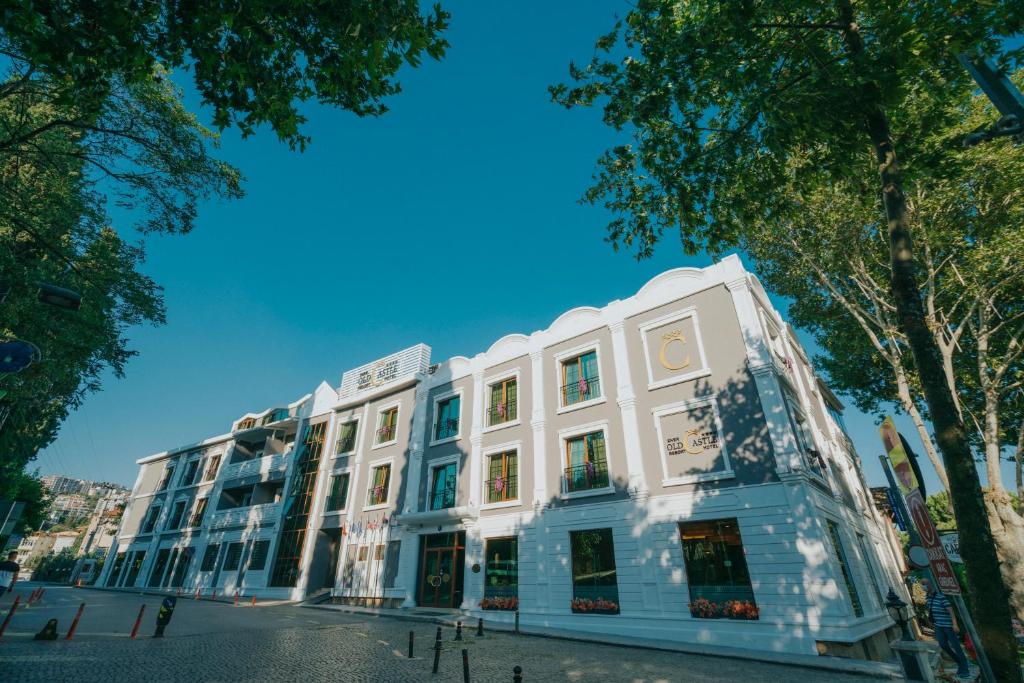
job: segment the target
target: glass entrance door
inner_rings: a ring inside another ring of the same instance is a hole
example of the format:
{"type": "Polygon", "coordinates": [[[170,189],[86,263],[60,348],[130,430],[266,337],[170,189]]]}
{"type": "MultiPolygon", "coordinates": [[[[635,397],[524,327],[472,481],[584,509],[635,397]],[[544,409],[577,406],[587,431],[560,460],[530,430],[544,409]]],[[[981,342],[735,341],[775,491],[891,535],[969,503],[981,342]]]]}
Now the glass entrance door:
{"type": "Polygon", "coordinates": [[[460,606],[463,596],[464,532],[440,534],[422,537],[423,553],[422,551],[419,593],[419,605],[426,607],[451,608],[460,606]]]}

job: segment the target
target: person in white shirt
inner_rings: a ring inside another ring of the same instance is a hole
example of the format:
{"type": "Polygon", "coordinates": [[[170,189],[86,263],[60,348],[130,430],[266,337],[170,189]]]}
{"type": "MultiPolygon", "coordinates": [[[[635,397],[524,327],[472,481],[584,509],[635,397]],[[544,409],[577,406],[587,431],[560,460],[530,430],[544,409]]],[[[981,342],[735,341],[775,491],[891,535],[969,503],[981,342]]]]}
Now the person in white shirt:
{"type": "Polygon", "coordinates": [[[0,595],[12,591],[20,570],[20,565],[16,562],[17,552],[12,550],[8,555],[7,560],[0,562],[0,595]]]}

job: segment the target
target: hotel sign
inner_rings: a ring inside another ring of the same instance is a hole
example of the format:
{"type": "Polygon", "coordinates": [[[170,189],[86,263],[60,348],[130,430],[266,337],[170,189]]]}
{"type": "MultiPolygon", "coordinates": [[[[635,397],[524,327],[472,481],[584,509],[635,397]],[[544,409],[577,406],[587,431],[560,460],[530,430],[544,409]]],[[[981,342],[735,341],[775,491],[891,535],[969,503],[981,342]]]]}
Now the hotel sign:
{"type": "Polygon", "coordinates": [[[701,398],[654,410],[655,424],[660,444],[665,480],[675,483],[681,483],[685,480],[712,479],[730,476],[731,468],[722,437],[722,428],[714,400],[709,398],[701,398]]]}
{"type": "Polygon", "coordinates": [[[426,372],[429,367],[431,349],[423,343],[398,352],[351,370],[346,371],[342,376],[339,392],[340,398],[409,378],[420,372],[426,372]]]}

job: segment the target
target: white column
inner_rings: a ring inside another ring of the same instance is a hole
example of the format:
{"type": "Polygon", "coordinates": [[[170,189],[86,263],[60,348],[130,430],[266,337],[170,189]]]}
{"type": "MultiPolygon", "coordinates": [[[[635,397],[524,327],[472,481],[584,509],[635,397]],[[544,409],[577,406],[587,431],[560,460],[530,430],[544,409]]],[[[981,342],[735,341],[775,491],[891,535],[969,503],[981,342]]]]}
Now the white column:
{"type": "Polygon", "coordinates": [[[429,382],[423,381],[417,387],[413,409],[414,411],[408,450],[408,457],[409,463],[406,476],[404,505],[402,511],[406,513],[416,512],[419,508],[419,494],[422,471],[422,459],[424,448],[425,430],[429,412],[427,402],[431,386],[429,382]]]}
{"type": "Polygon", "coordinates": [[[533,431],[533,468],[534,482],[533,503],[535,508],[544,506],[548,497],[547,487],[545,426],[546,422],[544,399],[543,349],[539,349],[530,353],[532,365],[531,378],[531,399],[532,409],[531,424],[533,431]]]}
{"type": "MultiPolygon", "coordinates": [[[[484,407],[484,383],[483,368],[479,366],[473,373],[473,385],[472,420],[470,434],[470,482],[469,503],[470,507],[478,508],[480,503],[482,486],[482,434],[484,407]]],[[[476,359],[482,367],[482,355],[476,359]]]]}
{"type": "Polygon", "coordinates": [[[408,609],[416,606],[415,598],[416,590],[418,555],[418,535],[415,530],[404,527],[396,527],[392,532],[392,536],[398,538],[401,542],[399,558],[399,566],[394,589],[395,591],[404,590],[405,594],[404,600],[401,605],[401,609],[408,609]]]}
{"type": "Polygon", "coordinates": [[[639,422],[636,411],[636,396],[630,375],[628,349],[624,328],[624,321],[620,314],[614,317],[609,323],[611,333],[617,389],[618,403],[621,415],[628,473],[628,492],[632,498],[646,498],[649,494],[649,488],[646,481],[639,435],[639,422]]]}
{"type": "Polygon", "coordinates": [[[773,448],[777,472],[781,474],[800,467],[800,457],[788,419],[783,397],[769,349],[766,344],[747,276],[747,274],[725,284],[730,291],[747,352],[748,367],[753,377],[773,448]]]}

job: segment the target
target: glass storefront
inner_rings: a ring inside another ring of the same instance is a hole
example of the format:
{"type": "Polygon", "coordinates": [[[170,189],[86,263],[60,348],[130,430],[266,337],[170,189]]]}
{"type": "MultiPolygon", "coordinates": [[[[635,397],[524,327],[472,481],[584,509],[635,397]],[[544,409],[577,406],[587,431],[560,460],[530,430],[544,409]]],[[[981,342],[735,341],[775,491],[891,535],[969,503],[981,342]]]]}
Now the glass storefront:
{"type": "Polygon", "coordinates": [[[697,618],[728,618],[754,620],[760,618],[751,584],[738,523],[735,518],[685,523],[679,524],[690,597],[690,614],[697,618]]]}

